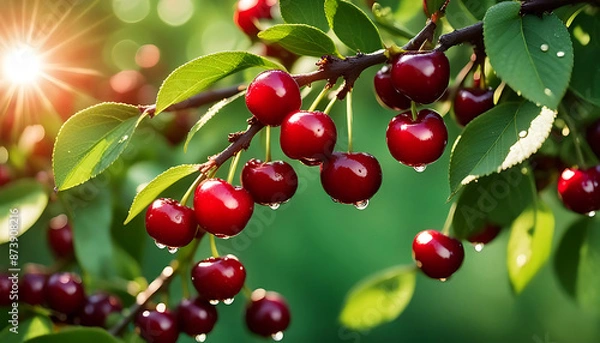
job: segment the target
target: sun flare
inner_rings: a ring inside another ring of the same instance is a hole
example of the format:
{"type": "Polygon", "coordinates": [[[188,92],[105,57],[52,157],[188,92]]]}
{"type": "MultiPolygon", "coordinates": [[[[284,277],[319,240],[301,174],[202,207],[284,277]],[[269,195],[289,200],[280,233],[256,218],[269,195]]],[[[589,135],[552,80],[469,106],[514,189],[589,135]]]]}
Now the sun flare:
{"type": "Polygon", "coordinates": [[[39,79],[43,71],[43,61],[42,59],[35,49],[30,46],[26,45],[11,50],[4,56],[3,65],[3,74],[10,83],[22,85],[33,84],[39,79]]]}

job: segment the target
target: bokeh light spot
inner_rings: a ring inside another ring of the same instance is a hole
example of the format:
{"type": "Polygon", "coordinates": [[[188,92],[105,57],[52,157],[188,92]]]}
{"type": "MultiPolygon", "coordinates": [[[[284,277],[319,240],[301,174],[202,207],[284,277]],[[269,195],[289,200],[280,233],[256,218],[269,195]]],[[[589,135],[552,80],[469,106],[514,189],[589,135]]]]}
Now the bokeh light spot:
{"type": "Polygon", "coordinates": [[[136,69],[139,67],[136,63],[136,55],[139,48],[139,44],[132,40],[127,39],[121,41],[117,43],[113,46],[111,56],[114,63],[118,68],[122,70],[131,69],[136,69]]]}
{"type": "Polygon", "coordinates": [[[139,87],[144,82],[144,78],[138,71],[132,70],[126,70],[118,73],[114,75],[110,78],[110,84],[112,89],[118,93],[126,93],[134,90],[139,87]]]}
{"type": "Polygon", "coordinates": [[[155,66],[159,62],[160,58],[160,49],[156,46],[152,44],[148,44],[140,47],[137,51],[135,58],[136,63],[143,68],[151,68],[155,66]]]}
{"type": "Polygon", "coordinates": [[[113,0],[113,10],[116,16],[122,21],[128,23],[135,23],[140,21],[144,19],[149,14],[150,10],[150,0],[113,0]]]}
{"type": "Polygon", "coordinates": [[[179,26],[185,24],[192,16],[194,11],[194,7],[193,3],[189,0],[160,0],[157,6],[158,14],[161,20],[167,24],[173,26],[179,26]]]}

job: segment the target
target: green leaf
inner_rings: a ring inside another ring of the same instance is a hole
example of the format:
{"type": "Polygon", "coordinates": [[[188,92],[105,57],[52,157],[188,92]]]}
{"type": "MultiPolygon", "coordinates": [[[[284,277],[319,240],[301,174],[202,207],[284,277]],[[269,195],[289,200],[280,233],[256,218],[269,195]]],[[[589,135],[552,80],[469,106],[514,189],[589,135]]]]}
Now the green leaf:
{"type": "Polygon", "coordinates": [[[199,171],[200,165],[198,164],[186,164],[173,167],[160,174],[144,187],[135,197],[131,206],[127,217],[125,220],[124,224],[128,223],[136,216],[144,210],[166,189],[176,182],[185,177],[199,171]]]}
{"type": "Polygon", "coordinates": [[[243,91],[233,96],[225,99],[224,99],[216,103],[208,109],[208,110],[194,125],[190,130],[187,135],[186,140],[184,146],[184,151],[187,151],[188,146],[191,140],[198,131],[223,108],[237,99],[241,97],[246,94],[246,91],[243,91]]]}
{"type": "Polygon", "coordinates": [[[582,218],[570,226],[562,238],[555,256],[554,263],[556,274],[560,283],[568,294],[575,298],[580,305],[589,310],[598,312],[600,308],[600,276],[597,271],[600,270],[600,231],[598,231],[598,219],[582,218]]]}
{"type": "Polygon", "coordinates": [[[600,107],[600,68],[592,67],[597,65],[597,61],[600,42],[600,20],[598,20],[598,15],[591,15],[583,11],[574,20],[569,29],[573,37],[574,57],[574,66],[570,86],[571,90],[580,97],[600,107]]]}
{"type": "Polygon", "coordinates": [[[446,17],[454,29],[458,29],[475,24],[482,20],[488,8],[496,4],[496,0],[451,0],[446,10],[446,17]]]}
{"type": "Polygon", "coordinates": [[[279,2],[281,14],[286,23],[295,24],[305,24],[317,27],[318,28],[323,31],[327,31],[329,28],[327,20],[325,16],[324,7],[325,0],[280,0],[279,2]]]}
{"type": "Polygon", "coordinates": [[[173,71],[164,81],[159,90],[157,97],[156,110],[156,114],[160,113],[173,104],[185,100],[198,93],[210,86],[214,83],[230,75],[251,67],[262,67],[266,69],[284,69],[282,66],[263,57],[246,52],[240,51],[226,51],[203,56],[193,60],[181,66],[173,71]]]}
{"type": "Polygon", "coordinates": [[[486,51],[492,66],[500,78],[516,91],[531,101],[556,110],[568,86],[573,66],[573,50],[569,34],[564,24],[555,14],[545,14],[541,16],[532,15],[520,16],[520,2],[502,2],[490,8],[484,18],[484,40],[486,51]]]}
{"type": "Polygon", "coordinates": [[[0,228],[5,228],[0,231],[0,245],[10,241],[11,237],[17,237],[21,235],[34,225],[41,215],[48,204],[48,195],[45,191],[42,185],[33,179],[20,179],[5,186],[0,189],[0,228]]]}
{"type": "Polygon", "coordinates": [[[112,262],[113,256],[113,243],[111,239],[112,207],[112,202],[110,190],[105,187],[97,186],[88,201],[78,201],[70,204],[73,210],[73,218],[74,244],[76,257],[82,269],[93,276],[100,277],[107,277],[114,274],[114,270],[112,262]]]}
{"type": "Polygon", "coordinates": [[[340,315],[340,321],[346,327],[355,330],[366,330],[391,321],[398,317],[410,302],[414,292],[416,280],[416,268],[413,266],[399,266],[375,274],[362,281],[353,287],[348,294],[343,308],[340,315]]]}
{"type": "Polygon", "coordinates": [[[277,43],[290,51],[299,55],[314,56],[319,57],[330,54],[339,55],[335,45],[331,38],[322,31],[314,27],[302,24],[282,24],[272,26],[258,34],[259,38],[272,43],[277,43]]]}
{"type": "Polygon", "coordinates": [[[32,318],[30,318],[19,323],[18,328],[16,328],[11,324],[5,327],[0,334],[0,341],[4,343],[16,343],[25,342],[39,336],[48,334],[52,332],[52,322],[48,317],[37,315],[32,318]],[[10,330],[17,330],[16,332],[10,330]]]}
{"type": "Polygon", "coordinates": [[[53,156],[53,168],[57,189],[64,190],[76,186],[98,175],[111,165],[121,154],[127,146],[136,128],[145,116],[140,114],[139,110],[136,106],[113,103],[103,103],[83,110],[77,113],[64,123],[58,134],[55,144],[53,156]]]}
{"type": "Polygon", "coordinates": [[[538,201],[537,208],[531,207],[522,213],[512,224],[507,253],[507,264],[509,277],[514,291],[519,295],[547,260],[550,256],[554,226],[554,217],[552,211],[544,204],[538,201]]]}
{"type": "Polygon", "coordinates": [[[325,12],[329,25],[341,41],[351,49],[365,53],[369,53],[381,49],[383,45],[381,38],[377,29],[374,24],[363,11],[352,3],[342,0],[325,0],[325,12]]]}
{"type": "Polygon", "coordinates": [[[459,239],[465,239],[480,232],[484,225],[490,223],[504,227],[509,225],[532,203],[534,191],[530,177],[522,173],[520,165],[499,173],[480,178],[477,183],[471,183],[464,188],[458,200],[452,224],[454,236],[459,239]]]}
{"type": "Polygon", "coordinates": [[[500,172],[522,162],[538,150],[549,135],[556,113],[546,108],[541,109],[529,102],[521,103],[503,103],[476,118],[466,126],[465,130],[457,140],[452,150],[449,173],[451,190],[453,195],[463,186],[468,184],[482,176],[500,172]]]}
{"type": "Polygon", "coordinates": [[[106,330],[98,327],[92,328],[75,327],[55,333],[41,336],[39,336],[26,342],[30,343],[54,343],[58,342],[63,343],[79,343],[83,342],[106,343],[118,343],[122,341],[109,334],[106,330]]]}

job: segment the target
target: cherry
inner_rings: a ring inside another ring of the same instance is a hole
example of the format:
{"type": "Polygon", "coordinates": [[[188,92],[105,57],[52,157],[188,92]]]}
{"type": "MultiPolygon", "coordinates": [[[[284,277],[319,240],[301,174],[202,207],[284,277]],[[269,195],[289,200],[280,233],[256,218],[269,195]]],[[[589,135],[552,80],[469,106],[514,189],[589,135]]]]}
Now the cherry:
{"type": "Polygon", "coordinates": [[[65,272],[61,273],[56,273],[51,275],[46,282],[45,287],[45,298],[50,308],[67,315],[74,314],[84,305],[85,299],[84,289],[80,277],[72,273],[65,272]]]}
{"type": "Polygon", "coordinates": [[[191,280],[201,299],[213,301],[222,301],[234,298],[243,287],[246,277],[246,270],[240,261],[233,255],[229,255],[222,257],[210,257],[199,262],[191,269],[191,280]]]}
{"type": "Polygon", "coordinates": [[[417,168],[422,167],[437,160],[443,153],[447,143],[448,135],[445,124],[441,116],[433,110],[428,109],[424,109],[418,112],[416,120],[414,121],[410,110],[399,114],[391,120],[388,126],[386,134],[388,148],[393,157],[400,162],[406,165],[417,168]]]}
{"type": "Polygon", "coordinates": [[[223,238],[234,236],[243,230],[252,215],[254,207],[254,203],[251,195],[243,187],[235,187],[221,179],[209,179],[204,181],[196,188],[194,196],[194,209],[198,223],[204,230],[218,237],[223,238]]]}
{"type": "Polygon", "coordinates": [[[166,310],[162,311],[154,310],[155,311],[144,310],[136,320],[137,327],[140,329],[140,336],[148,342],[157,343],[174,343],[177,341],[179,334],[179,330],[175,316],[170,312],[166,310]]]}
{"type": "Polygon", "coordinates": [[[280,140],[281,150],[290,158],[304,160],[308,162],[324,161],[330,156],[336,143],[337,137],[337,131],[334,122],[327,114],[320,112],[298,111],[289,115],[283,122],[281,127],[280,140]]]}
{"type": "MultiPolygon", "coordinates": [[[[245,317],[247,326],[250,331],[258,335],[267,337],[271,336],[275,337],[282,334],[283,331],[286,330],[290,323],[290,313],[289,308],[285,300],[279,293],[273,292],[268,292],[263,289],[257,289],[252,293],[250,302],[247,307],[245,317]]],[[[279,341],[283,337],[277,337],[279,341]]]]}
{"type": "Polygon", "coordinates": [[[39,273],[25,273],[21,279],[19,285],[19,300],[25,303],[32,305],[42,305],[45,301],[45,284],[47,280],[47,275],[39,273]]]}
{"type": "Polygon", "coordinates": [[[98,293],[88,296],[86,299],[80,314],[81,325],[86,326],[91,326],[106,327],[106,320],[111,313],[121,312],[122,308],[122,303],[116,296],[104,293],[98,293]]]}
{"type": "Polygon", "coordinates": [[[465,126],[476,117],[494,107],[493,96],[494,92],[491,90],[487,90],[479,88],[460,88],[458,91],[454,100],[454,112],[456,120],[460,125],[465,126]]]}
{"type": "Polygon", "coordinates": [[[180,330],[193,337],[200,335],[207,334],[212,330],[218,318],[216,307],[206,301],[198,298],[192,300],[183,298],[177,309],[177,317],[180,330]]]}
{"type": "Polygon", "coordinates": [[[74,256],[73,236],[73,232],[66,215],[62,214],[51,219],[47,233],[47,239],[52,252],[58,259],[68,259],[74,256]]]}
{"type": "Polygon", "coordinates": [[[564,170],[566,167],[559,157],[552,156],[539,153],[534,155],[530,159],[530,165],[532,169],[535,181],[536,187],[538,192],[544,189],[558,177],[558,172],[564,170]]]}
{"type": "Polygon", "coordinates": [[[600,210],[600,165],[588,169],[566,168],[559,177],[558,182],[558,194],[565,207],[575,212],[583,214],[591,214],[595,211],[600,210]]]}
{"type": "Polygon", "coordinates": [[[461,242],[442,233],[434,230],[426,230],[418,233],[415,237],[412,245],[413,255],[418,267],[429,277],[439,279],[445,279],[449,277],[458,270],[462,263],[464,258],[464,250],[461,242]]]}
{"type": "Polygon", "coordinates": [[[280,45],[276,43],[272,44],[264,44],[264,49],[262,55],[272,57],[277,59],[283,64],[286,69],[290,70],[294,63],[298,60],[299,56],[288,50],[284,48],[280,45]]]}
{"type": "Polygon", "coordinates": [[[442,96],[448,85],[450,74],[450,68],[448,59],[443,52],[435,50],[427,52],[409,52],[399,55],[392,64],[391,73],[391,80],[394,87],[408,98],[418,103],[427,104],[434,102],[442,96]]]}
{"type": "Polygon", "coordinates": [[[600,119],[599,119],[595,121],[589,126],[588,126],[586,134],[586,139],[589,145],[597,157],[600,158],[600,119]]]}
{"type": "Polygon", "coordinates": [[[493,240],[498,235],[501,230],[501,227],[496,225],[490,224],[486,224],[475,233],[468,237],[467,240],[472,243],[477,245],[478,244],[483,244],[481,245],[487,244],[493,240]]]}
{"type": "Polygon", "coordinates": [[[298,183],[297,175],[291,165],[283,161],[262,162],[256,159],[252,159],[245,164],[241,174],[241,184],[252,196],[255,202],[264,205],[276,206],[287,201],[293,196],[297,189],[298,183]]]}
{"type": "Polygon", "coordinates": [[[145,219],[145,225],[147,233],[158,243],[170,247],[183,247],[190,243],[194,238],[196,234],[198,225],[196,221],[194,210],[188,207],[182,205],[176,200],[166,198],[162,198],[154,201],[148,208],[145,219]]]}
{"type": "Polygon", "coordinates": [[[234,12],[234,22],[245,34],[251,37],[255,37],[260,31],[254,22],[260,19],[272,19],[271,11],[272,7],[278,2],[275,0],[239,0],[234,12]]]}
{"type": "Polygon", "coordinates": [[[279,70],[269,70],[259,74],[250,84],[247,89],[245,100],[249,110],[262,124],[273,126],[279,126],[288,114],[299,110],[301,106],[301,98],[299,86],[289,73],[279,70]]]}
{"type": "Polygon", "coordinates": [[[394,110],[404,110],[410,108],[412,102],[405,95],[401,93],[392,85],[390,69],[388,66],[383,66],[376,74],[374,78],[374,86],[378,100],[382,106],[386,106],[394,110]]]}
{"type": "MultiPolygon", "coordinates": [[[[4,307],[9,306],[13,303],[13,299],[11,299],[11,291],[13,283],[11,279],[9,274],[0,273],[0,306],[4,307]]],[[[18,299],[14,299],[15,301],[18,299]]],[[[18,275],[17,278],[18,280],[18,275]]]]}
{"type": "Polygon", "coordinates": [[[347,204],[354,204],[358,207],[365,206],[367,201],[377,192],[381,185],[382,181],[382,170],[379,163],[376,158],[367,153],[357,153],[335,152],[321,167],[321,171],[320,176],[322,185],[326,193],[336,201],[347,204]]]}
{"type": "Polygon", "coordinates": [[[0,164],[0,187],[1,187],[9,183],[12,179],[12,173],[8,165],[4,164],[0,164]]]}

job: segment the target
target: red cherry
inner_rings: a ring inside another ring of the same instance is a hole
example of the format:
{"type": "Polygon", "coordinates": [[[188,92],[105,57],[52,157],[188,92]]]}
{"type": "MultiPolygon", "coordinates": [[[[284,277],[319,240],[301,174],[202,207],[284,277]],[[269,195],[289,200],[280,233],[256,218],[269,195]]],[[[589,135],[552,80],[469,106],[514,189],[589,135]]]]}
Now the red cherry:
{"type": "Polygon", "coordinates": [[[73,314],[79,311],[85,301],[85,295],[82,282],[79,276],[74,273],[56,273],[50,276],[46,282],[45,287],[45,298],[50,308],[67,315],[73,314]]]}
{"type": "MultiPolygon", "coordinates": [[[[275,292],[267,292],[263,289],[256,289],[251,296],[251,302],[248,304],[245,317],[247,326],[250,331],[258,335],[267,337],[271,336],[275,337],[287,329],[290,323],[290,313],[289,308],[284,298],[279,294],[275,292]]],[[[280,340],[281,338],[276,339],[280,340]]]]}
{"type": "Polygon", "coordinates": [[[255,24],[255,21],[262,19],[272,19],[271,11],[272,7],[278,2],[275,0],[239,0],[235,10],[233,19],[236,25],[247,35],[254,38],[260,30],[255,24]]]}
{"type": "Polygon", "coordinates": [[[376,74],[374,78],[374,86],[378,100],[382,106],[388,107],[394,110],[404,110],[410,108],[412,102],[392,85],[390,69],[388,66],[383,66],[376,74]]]}
{"type": "Polygon", "coordinates": [[[228,255],[223,257],[211,257],[197,263],[191,270],[191,280],[201,299],[213,301],[222,301],[234,298],[239,293],[243,286],[246,278],[246,270],[240,261],[233,255],[228,255]]]}
{"type": "Polygon", "coordinates": [[[491,224],[487,224],[476,232],[467,238],[468,241],[474,244],[487,244],[493,240],[498,235],[501,230],[501,227],[496,225],[491,224]]]}
{"type": "MultiPolygon", "coordinates": [[[[0,273],[0,307],[4,307],[9,306],[13,303],[13,299],[11,299],[11,290],[13,286],[13,279],[17,281],[14,282],[16,290],[16,292],[12,294],[17,294],[18,289],[17,284],[18,280],[18,276],[12,276],[8,274],[0,273]]],[[[14,299],[15,302],[18,299],[14,299]]]]}
{"type": "Polygon", "coordinates": [[[177,309],[177,317],[180,330],[193,337],[204,334],[208,334],[213,328],[218,318],[218,314],[215,306],[212,305],[205,300],[198,298],[192,300],[183,298],[177,309]]]}
{"type": "Polygon", "coordinates": [[[599,119],[595,121],[589,126],[588,126],[586,134],[586,139],[589,145],[597,157],[600,158],[600,119],[599,119]]]}
{"type": "Polygon", "coordinates": [[[493,96],[494,92],[491,90],[486,90],[479,88],[460,88],[458,91],[454,100],[454,112],[456,120],[460,125],[465,126],[476,117],[494,107],[493,96]]]}
{"type": "Polygon", "coordinates": [[[289,115],[282,123],[280,137],[280,144],[283,152],[290,158],[304,160],[308,162],[324,161],[331,155],[337,139],[337,131],[333,120],[326,114],[319,112],[298,111],[289,115]]]}
{"type": "Polygon", "coordinates": [[[47,233],[47,239],[52,252],[58,259],[68,259],[74,256],[73,236],[73,232],[68,220],[67,216],[63,214],[55,217],[51,219],[47,233]]]}
{"type": "Polygon", "coordinates": [[[221,179],[209,179],[202,182],[195,191],[194,198],[194,209],[198,223],[204,230],[218,237],[225,238],[234,236],[243,230],[252,215],[254,207],[254,202],[250,193],[241,187],[235,187],[221,179]]]}
{"type": "Polygon", "coordinates": [[[412,115],[410,111],[403,112],[392,119],[389,124],[386,132],[387,144],[390,152],[395,159],[404,164],[413,167],[422,167],[435,161],[443,154],[447,142],[448,136],[447,130],[444,122],[441,116],[433,110],[425,109],[418,112],[416,120],[413,120],[412,115]]]}
{"type": "Polygon", "coordinates": [[[139,316],[136,321],[137,326],[140,331],[140,336],[148,342],[157,343],[174,343],[177,341],[179,334],[179,330],[175,316],[168,311],[160,311],[156,310],[152,311],[144,310],[139,316]]]}
{"type": "Polygon", "coordinates": [[[194,211],[190,208],[182,205],[176,200],[166,198],[162,198],[154,201],[148,208],[145,219],[145,225],[147,233],[158,243],[170,247],[183,247],[190,243],[195,237],[197,230],[197,224],[194,211]]]}
{"type": "Polygon", "coordinates": [[[287,201],[293,196],[296,191],[298,184],[298,180],[297,175],[291,165],[283,161],[262,162],[256,159],[252,159],[245,164],[241,174],[241,184],[252,196],[255,202],[264,205],[270,205],[275,206],[287,201]]]}
{"type": "Polygon", "coordinates": [[[39,273],[25,273],[21,279],[19,285],[19,300],[25,303],[32,305],[42,305],[45,301],[45,284],[47,280],[47,275],[39,273]]]}
{"type": "Polygon", "coordinates": [[[0,164],[0,187],[1,187],[7,184],[11,181],[12,181],[12,173],[8,165],[4,164],[0,164]]]}
{"type": "Polygon", "coordinates": [[[394,87],[408,98],[418,103],[427,104],[434,102],[442,96],[448,85],[450,74],[450,67],[448,59],[443,52],[435,50],[427,52],[409,52],[399,55],[393,63],[391,70],[391,80],[394,87]]]}
{"type": "Polygon", "coordinates": [[[413,256],[418,266],[427,276],[437,279],[445,279],[449,277],[458,270],[462,263],[464,258],[464,250],[462,244],[457,240],[434,230],[426,230],[418,233],[414,239],[412,246],[413,252],[413,256]]]}
{"type": "Polygon", "coordinates": [[[587,169],[567,168],[561,174],[558,180],[558,194],[565,207],[575,212],[583,214],[591,214],[595,211],[600,210],[600,165],[595,167],[587,169]]]}
{"type": "Polygon", "coordinates": [[[301,104],[301,98],[299,86],[290,74],[280,70],[269,70],[259,74],[249,85],[246,94],[246,104],[250,112],[261,122],[266,125],[275,126],[279,126],[288,114],[300,110],[301,104]]]}
{"type": "Polygon", "coordinates": [[[365,153],[356,153],[336,152],[331,155],[330,159],[323,163],[320,174],[322,186],[328,195],[329,195],[336,201],[347,204],[354,204],[360,208],[364,208],[367,202],[378,190],[382,181],[382,171],[379,163],[376,158],[369,154],[365,153]]]}
{"type": "Polygon", "coordinates": [[[81,325],[86,326],[91,326],[106,327],[106,320],[111,313],[116,313],[122,311],[122,303],[116,296],[104,293],[97,293],[87,297],[80,315],[81,325]]]}

